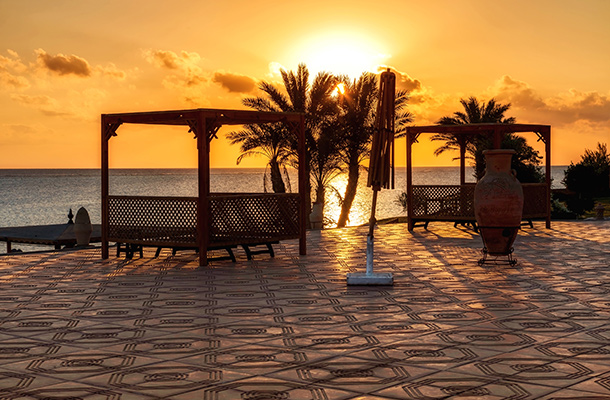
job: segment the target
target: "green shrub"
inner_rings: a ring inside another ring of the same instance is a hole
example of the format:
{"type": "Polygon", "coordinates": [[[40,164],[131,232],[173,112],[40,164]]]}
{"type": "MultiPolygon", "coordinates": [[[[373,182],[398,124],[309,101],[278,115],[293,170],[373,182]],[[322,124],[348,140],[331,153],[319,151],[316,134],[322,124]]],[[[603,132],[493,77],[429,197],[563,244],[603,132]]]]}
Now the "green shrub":
{"type": "Polygon", "coordinates": [[[559,199],[553,198],[551,204],[551,215],[552,219],[576,219],[578,215],[574,212],[570,211],[564,202],[560,201],[559,199]]]}
{"type": "Polygon", "coordinates": [[[407,198],[407,194],[406,192],[402,192],[396,197],[395,202],[395,204],[400,205],[402,208],[403,212],[406,212],[407,210],[407,205],[408,203],[407,198]]]}
{"type": "Polygon", "coordinates": [[[566,199],[567,208],[575,213],[581,215],[588,211],[592,210],[595,204],[594,198],[608,196],[610,193],[610,155],[605,144],[598,143],[597,149],[593,151],[587,149],[579,162],[575,164],[572,162],[565,172],[563,182],[567,189],[575,194],[566,199]]]}

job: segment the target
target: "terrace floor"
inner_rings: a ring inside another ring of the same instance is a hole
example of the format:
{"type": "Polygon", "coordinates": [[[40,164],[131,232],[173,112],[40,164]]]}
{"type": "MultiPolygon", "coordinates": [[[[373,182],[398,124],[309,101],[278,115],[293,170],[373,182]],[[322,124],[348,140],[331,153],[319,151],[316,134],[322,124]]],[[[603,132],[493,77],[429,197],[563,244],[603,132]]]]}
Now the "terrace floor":
{"type": "Polygon", "coordinates": [[[298,256],[298,241],[287,241],[275,246],[276,258],[260,255],[247,262],[244,251],[237,251],[238,262],[219,261],[201,269],[194,252],[166,253],[154,259],[154,249],[146,249],[143,258],[101,260],[99,248],[2,256],[0,262],[0,399],[195,399],[218,400],[437,399],[458,397],[462,399],[610,399],[610,221],[553,222],[553,229],[547,231],[540,222],[520,232],[514,247],[518,265],[479,265],[481,238],[470,230],[439,222],[409,234],[404,224],[379,226],[375,238],[376,272],[393,272],[395,284],[387,287],[346,287],[346,272],[364,272],[367,227],[308,232],[308,256],[298,256]]]}

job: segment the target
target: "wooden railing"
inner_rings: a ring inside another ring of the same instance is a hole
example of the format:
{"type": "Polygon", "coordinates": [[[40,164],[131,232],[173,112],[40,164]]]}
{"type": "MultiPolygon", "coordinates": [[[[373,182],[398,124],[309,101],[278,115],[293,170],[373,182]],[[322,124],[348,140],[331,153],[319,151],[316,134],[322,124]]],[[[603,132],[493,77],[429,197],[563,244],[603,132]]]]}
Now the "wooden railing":
{"type": "MultiPolygon", "coordinates": [[[[475,184],[467,184],[463,185],[413,185],[413,212],[412,219],[419,220],[474,221],[474,192],[475,184]]],[[[547,188],[546,184],[527,183],[529,184],[522,184],[524,196],[523,219],[542,218],[547,215],[547,188]]]]}
{"type": "MultiPolygon", "coordinates": [[[[210,245],[217,246],[256,243],[299,238],[299,194],[246,194],[242,193],[220,194],[215,193],[210,195],[208,205],[208,236],[210,245]]],[[[112,242],[140,244],[153,246],[176,247],[197,247],[197,197],[188,197],[108,196],[108,240],[112,242]]]]}

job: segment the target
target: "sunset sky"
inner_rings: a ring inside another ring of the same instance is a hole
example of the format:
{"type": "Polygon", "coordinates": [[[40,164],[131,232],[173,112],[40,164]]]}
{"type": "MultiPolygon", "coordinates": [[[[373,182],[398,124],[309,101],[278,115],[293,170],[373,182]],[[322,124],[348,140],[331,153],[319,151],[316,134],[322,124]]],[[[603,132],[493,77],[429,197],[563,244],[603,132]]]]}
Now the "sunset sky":
{"type": "MultiPolygon", "coordinates": [[[[257,81],[280,82],[279,69],[294,70],[303,61],[313,74],[323,70],[354,77],[389,65],[398,73],[398,87],[410,90],[409,108],[417,125],[427,125],[461,108],[458,99],[473,96],[485,101],[493,97],[503,103],[513,103],[507,115],[516,117],[518,122],[552,125],[552,164],[563,165],[578,161],[585,149],[594,149],[598,142],[610,143],[610,0],[561,0],[493,1],[485,0],[379,1],[177,0],[0,0],[0,168],[100,168],[100,113],[196,108],[243,108],[241,98],[257,95],[257,81]]],[[[123,126],[110,142],[111,167],[197,167],[195,142],[187,129],[123,126]]],[[[230,146],[221,136],[212,146],[212,167],[233,167],[238,154],[237,146],[230,146]]],[[[416,165],[449,165],[452,157],[434,157],[431,152],[439,144],[422,142],[414,148],[416,165]]],[[[404,164],[404,141],[397,144],[397,162],[404,164]]],[[[264,166],[263,159],[246,159],[242,166],[264,166]]],[[[524,136],[540,149],[534,134],[524,136]]]]}

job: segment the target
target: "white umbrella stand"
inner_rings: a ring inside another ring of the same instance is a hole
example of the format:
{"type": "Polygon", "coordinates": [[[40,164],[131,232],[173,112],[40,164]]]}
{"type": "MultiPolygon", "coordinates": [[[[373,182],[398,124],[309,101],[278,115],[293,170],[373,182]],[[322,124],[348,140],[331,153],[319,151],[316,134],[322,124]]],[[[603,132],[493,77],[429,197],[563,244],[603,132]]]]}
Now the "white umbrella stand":
{"type": "Polygon", "coordinates": [[[366,261],[366,273],[347,273],[347,285],[393,285],[393,277],[392,273],[375,273],[373,265],[374,251],[374,236],[373,232],[376,221],[375,218],[375,211],[378,190],[373,190],[373,201],[371,218],[369,222],[369,232],[367,236],[366,261]]]}

